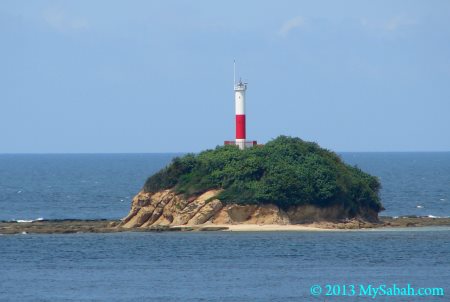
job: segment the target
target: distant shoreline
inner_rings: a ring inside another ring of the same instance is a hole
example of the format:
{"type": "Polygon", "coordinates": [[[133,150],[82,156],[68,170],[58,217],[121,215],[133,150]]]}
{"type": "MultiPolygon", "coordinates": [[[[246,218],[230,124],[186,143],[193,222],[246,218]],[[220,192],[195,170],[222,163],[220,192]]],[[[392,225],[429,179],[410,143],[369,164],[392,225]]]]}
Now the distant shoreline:
{"type": "Polygon", "coordinates": [[[120,220],[108,220],[104,219],[92,220],[63,219],[61,220],[40,220],[29,222],[5,221],[0,221],[0,234],[4,235],[9,234],[62,234],[85,233],[102,233],[135,232],[198,231],[232,231],[236,232],[277,231],[338,231],[353,230],[376,229],[415,228],[441,226],[450,226],[450,218],[440,218],[418,217],[405,216],[397,218],[389,217],[381,217],[379,223],[369,223],[356,220],[351,220],[343,222],[317,222],[310,224],[280,225],[272,224],[208,224],[188,226],[189,225],[173,226],[153,226],[145,228],[124,228],[120,227],[120,220]]]}

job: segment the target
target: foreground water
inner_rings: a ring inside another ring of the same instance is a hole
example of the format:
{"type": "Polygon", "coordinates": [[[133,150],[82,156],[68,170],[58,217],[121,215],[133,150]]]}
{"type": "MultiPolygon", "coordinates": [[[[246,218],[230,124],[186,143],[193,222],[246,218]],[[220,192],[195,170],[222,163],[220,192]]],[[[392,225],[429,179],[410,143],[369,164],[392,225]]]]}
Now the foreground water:
{"type": "Polygon", "coordinates": [[[0,301],[6,301],[347,301],[447,301],[450,290],[450,229],[417,231],[296,232],[250,233],[144,233],[1,236],[0,279],[0,301]],[[338,284],[343,285],[391,285],[395,283],[399,286],[428,287],[441,287],[447,294],[443,297],[379,297],[375,299],[360,297],[311,297],[310,287],[314,285],[338,284]]]}
{"type": "MultiPolygon", "coordinates": [[[[0,220],[24,220],[40,218],[51,219],[73,218],[86,219],[117,219],[125,216],[129,209],[131,198],[139,191],[147,177],[167,164],[177,154],[70,154],[48,155],[0,155],[0,220]]],[[[342,156],[345,161],[379,177],[382,184],[381,197],[386,210],[383,215],[395,216],[404,215],[435,216],[446,217],[450,216],[450,152],[443,153],[343,153],[342,156]]]]}

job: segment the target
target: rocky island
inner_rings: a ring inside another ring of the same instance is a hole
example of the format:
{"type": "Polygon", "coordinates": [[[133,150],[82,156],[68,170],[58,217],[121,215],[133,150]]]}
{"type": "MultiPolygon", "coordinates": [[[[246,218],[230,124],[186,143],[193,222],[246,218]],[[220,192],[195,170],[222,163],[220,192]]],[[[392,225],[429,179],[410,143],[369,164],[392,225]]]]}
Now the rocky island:
{"type": "Polygon", "coordinates": [[[243,150],[239,150],[236,146],[222,146],[196,154],[191,154],[175,159],[166,167],[148,178],[142,189],[133,199],[129,214],[121,220],[75,220],[0,221],[0,234],[57,233],[105,233],[131,231],[135,232],[174,231],[278,231],[342,230],[387,227],[399,227],[450,226],[450,218],[438,218],[405,216],[396,218],[377,216],[383,209],[378,193],[380,188],[379,180],[356,167],[345,164],[336,153],[320,148],[317,144],[290,137],[281,136],[264,145],[243,150]]]}
{"type": "Polygon", "coordinates": [[[375,223],[379,222],[378,213],[383,209],[378,194],[380,184],[377,178],[366,173],[357,167],[345,164],[337,154],[319,147],[316,143],[306,142],[298,138],[281,136],[264,145],[241,150],[234,146],[220,146],[213,150],[207,150],[196,155],[190,154],[173,160],[170,165],[148,178],[142,190],[133,199],[130,213],[122,221],[121,228],[145,228],[153,226],[191,226],[208,224],[221,226],[241,224],[274,225],[308,224],[322,222],[338,222],[356,220],[365,223],[375,223]]]}

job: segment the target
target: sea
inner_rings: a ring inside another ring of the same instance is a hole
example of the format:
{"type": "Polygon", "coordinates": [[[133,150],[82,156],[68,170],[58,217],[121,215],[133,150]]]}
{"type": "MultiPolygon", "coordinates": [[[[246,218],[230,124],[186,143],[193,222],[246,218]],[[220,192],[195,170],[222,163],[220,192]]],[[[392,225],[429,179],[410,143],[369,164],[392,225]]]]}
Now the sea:
{"type": "MultiPolygon", "coordinates": [[[[190,232],[36,235],[30,234],[0,235],[0,301],[450,301],[450,227],[426,227],[422,228],[359,230],[354,231],[256,232],[190,232]],[[431,295],[417,296],[419,290],[431,295]],[[377,295],[368,295],[381,287],[377,295]],[[411,287],[416,294],[411,296],[411,287]]],[[[0,154],[0,221],[27,221],[47,219],[120,219],[129,212],[131,199],[141,188],[147,177],[169,163],[177,154],[0,154]]],[[[385,210],[380,215],[397,217],[406,216],[450,217],[450,152],[410,153],[340,153],[343,160],[379,177],[382,187],[380,194],[385,210]]]]}

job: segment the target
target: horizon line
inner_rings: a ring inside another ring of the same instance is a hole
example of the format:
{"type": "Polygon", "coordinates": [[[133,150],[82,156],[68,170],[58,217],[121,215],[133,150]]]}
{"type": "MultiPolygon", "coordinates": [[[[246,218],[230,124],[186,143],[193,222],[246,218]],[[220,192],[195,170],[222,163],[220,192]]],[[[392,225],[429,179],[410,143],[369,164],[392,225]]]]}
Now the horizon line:
{"type": "MultiPolygon", "coordinates": [[[[178,154],[199,153],[206,150],[212,150],[210,149],[206,149],[201,151],[172,151],[144,152],[0,152],[0,155],[96,155],[94,154],[100,155],[104,154],[105,155],[136,154],[178,154]]],[[[379,151],[336,151],[325,148],[326,150],[337,153],[449,153],[450,150],[401,150],[379,151]]]]}

